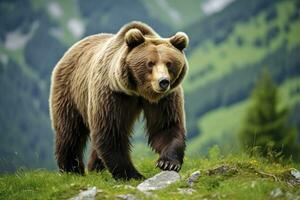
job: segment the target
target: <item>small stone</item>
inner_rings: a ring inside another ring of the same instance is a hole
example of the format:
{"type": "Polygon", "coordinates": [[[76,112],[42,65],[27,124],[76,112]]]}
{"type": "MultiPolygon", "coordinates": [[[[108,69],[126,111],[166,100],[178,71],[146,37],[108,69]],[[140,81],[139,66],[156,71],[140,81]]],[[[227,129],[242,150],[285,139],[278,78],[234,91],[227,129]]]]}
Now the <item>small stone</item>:
{"type": "Polygon", "coordinates": [[[200,171],[197,171],[193,172],[187,180],[187,184],[191,187],[193,186],[194,182],[198,180],[201,174],[200,171]]]}
{"type": "Polygon", "coordinates": [[[132,194],[125,194],[123,195],[116,195],[116,199],[117,198],[125,200],[135,200],[136,199],[134,195],[132,194]]]}
{"type": "Polygon", "coordinates": [[[150,178],[141,183],[137,186],[137,189],[143,192],[148,191],[161,189],[166,187],[172,183],[176,182],[176,181],[180,180],[180,176],[177,172],[173,171],[163,171],[150,178]]]}
{"type": "Polygon", "coordinates": [[[296,181],[300,183],[300,172],[296,169],[291,169],[291,174],[296,180],[296,181]]]}
{"type": "Polygon", "coordinates": [[[272,190],[270,194],[271,196],[275,198],[283,195],[283,193],[281,189],[279,188],[275,188],[277,189],[272,190]]]}
{"type": "Polygon", "coordinates": [[[297,196],[297,195],[287,191],[285,194],[285,197],[287,197],[287,199],[292,200],[300,200],[300,196],[297,196]]]}
{"type": "Polygon", "coordinates": [[[98,191],[97,192],[97,188],[94,186],[95,187],[87,188],[89,189],[83,191],[78,194],[79,195],[70,199],[71,200],[94,200],[98,191]]]}
{"type": "Polygon", "coordinates": [[[238,171],[236,167],[234,167],[227,165],[223,165],[218,167],[207,171],[207,173],[210,177],[210,175],[223,174],[236,174],[238,171]]]}
{"type": "Polygon", "coordinates": [[[190,195],[195,192],[197,192],[193,189],[189,188],[178,188],[179,193],[182,194],[186,194],[190,195]]]}

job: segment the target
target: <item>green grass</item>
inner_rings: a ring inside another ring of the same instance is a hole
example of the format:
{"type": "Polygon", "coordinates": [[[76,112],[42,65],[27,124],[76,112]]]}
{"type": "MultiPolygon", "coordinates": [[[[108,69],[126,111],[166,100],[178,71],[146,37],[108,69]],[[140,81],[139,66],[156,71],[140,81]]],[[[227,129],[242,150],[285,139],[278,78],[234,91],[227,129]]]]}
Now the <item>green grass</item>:
{"type": "MultiPolygon", "coordinates": [[[[299,165],[271,163],[257,157],[251,157],[244,155],[222,157],[216,149],[211,151],[210,158],[192,159],[186,158],[182,169],[180,173],[182,180],[164,189],[152,193],[157,195],[156,199],[258,199],[272,199],[271,191],[279,187],[283,192],[279,199],[287,199],[285,195],[291,195],[295,198],[300,196],[299,186],[289,186],[287,182],[290,178],[287,174],[287,170],[295,167],[299,169],[299,165]],[[190,174],[196,170],[200,170],[201,174],[200,178],[192,187],[195,191],[191,194],[180,194],[177,188],[188,188],[186,181],[190,174]],[[208,175],[206,171],[223,165],[228,165],[235,170],[221,174],[208,175]]],[[[69,174],[61,174],[57,172],[42,170],[37,170],[33,171],[19,171],[11,175],[0,175],[0,199],[69,199],[88,187],[95,186],[102,191],[97,194],[97,199],[113,199],[115,195],[124,194],[133,194],[139,199],[154,199],[152,195],[146,195],[133,188],[126,188],[125,185],[136,187],[141,181],[115,181],[107,171],[99,173],[89,173],[84,176],[80,176],[69,174]]],[[[138,169],[148,178],[160,171],[154,167],[155,159],[140,159],[135,162],[138,169]]]]}

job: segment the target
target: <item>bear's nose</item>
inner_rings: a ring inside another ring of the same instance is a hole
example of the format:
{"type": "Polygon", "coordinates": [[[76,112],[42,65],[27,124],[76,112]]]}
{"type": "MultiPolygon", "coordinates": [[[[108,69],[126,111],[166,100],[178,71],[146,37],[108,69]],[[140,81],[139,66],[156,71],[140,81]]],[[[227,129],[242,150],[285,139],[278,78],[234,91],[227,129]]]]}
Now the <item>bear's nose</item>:
{"type": "Polygon", "coordinates": [[[159,85],[161,89],[166,90],[168,87],[170,83],[171,82],[167,79],[169,78],[161,78],[157,81],[159,81],[159,85]]]}

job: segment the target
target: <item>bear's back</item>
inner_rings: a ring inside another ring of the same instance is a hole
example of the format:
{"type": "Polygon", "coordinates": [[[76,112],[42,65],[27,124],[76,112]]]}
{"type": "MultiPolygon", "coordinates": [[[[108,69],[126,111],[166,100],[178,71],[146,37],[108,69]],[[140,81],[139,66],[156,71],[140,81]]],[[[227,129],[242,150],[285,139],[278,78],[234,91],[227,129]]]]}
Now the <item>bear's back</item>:
{"type": "Polygon", "coordinates": [[[105,46],[106,42],[112,37],[113,37],[113,34],[110,34],[102,33],[100,34],[92,35],[85,38],[84,38],[70,47],[68,50],[60,60],[55,67],[54,72],[55,73],[63,73],[59,75],[66,75],[71,73],[69,72],[74,72],[77,70],[84,70],[86,73],[86,67],[88,67],[92,58],[97,52],[101,51],[101,48],[105,46]],[[64,73],[60,72],[64,70],[64,73]]]}
{"type": "Polygon", "coordinates": [[[56,83],[51,86],[59,87],[60,92],[68,95],[70,99],[76,106],[79,111],[84,117],[84,119],[87,119],[87,112],[86,103],[88,100],[88,78],[91,66],[94,59],[96,53],[101,51],[102,47],[104,47],[106,43],[110,38],[114,36],[113,34],[108,34],[102,33],[87,37],[74,44],[64,55],[55,67],[52,76],[52,82],[56,83]]]}

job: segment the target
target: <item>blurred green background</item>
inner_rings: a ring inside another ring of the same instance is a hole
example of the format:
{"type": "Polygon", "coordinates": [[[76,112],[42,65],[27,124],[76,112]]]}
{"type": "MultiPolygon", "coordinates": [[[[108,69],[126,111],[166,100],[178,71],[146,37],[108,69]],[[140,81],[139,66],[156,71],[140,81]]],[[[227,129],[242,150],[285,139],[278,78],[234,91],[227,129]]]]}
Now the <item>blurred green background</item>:
{"type": "MultiPolygon", "coordinates": [[[[288,108],[287,124],[296,128],[298,137],[296,142],[299,146],[300,130],[300,0],[168,0],[60,0],[0,0],[0,7],[0,172],[10,172],[22,167],[56,169],[53,154],[53,145],[54,137],[50,124],[48,105],[49,88],[51,71],[64,52],[75,42],[88,35],[103,32],[116,32],[124,24],[133,20],[139,20],[149,24],[163,37],[168,37],[179,31],[185,31],[190,37],[190,45],[186,52],[190,67],[189,72],[184,82],[186,115],[187,119],[187,155],[191,157],[205,156],[211,146],[218,144],[223,154],[238,152],[241,148],[238,137],[238,133],[243,123],[250,101],[251,92],[263,69],[267,69],[278,87],[279,106],[288,108]]],[[[138,158],[142,156],[154,156],[147,145],[142,119],[136,125],[133,141],[133,156],[138,158]]]]}

